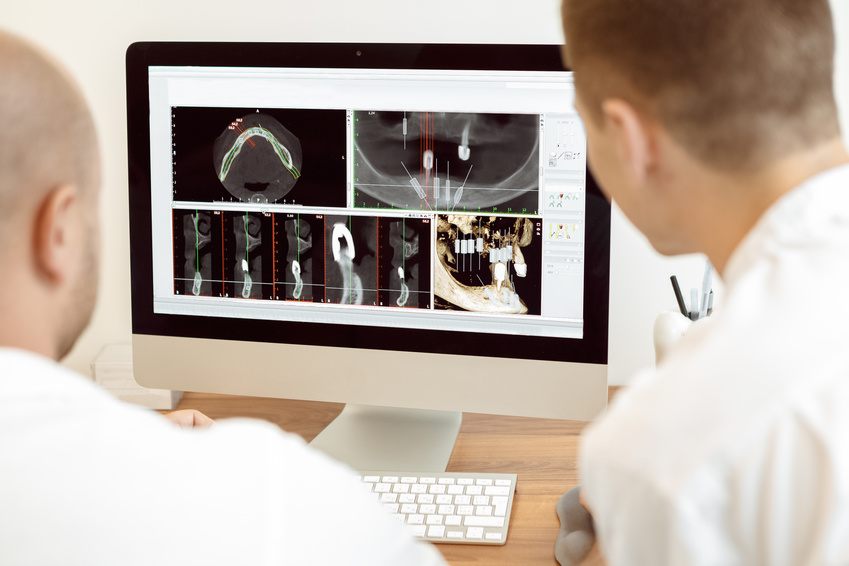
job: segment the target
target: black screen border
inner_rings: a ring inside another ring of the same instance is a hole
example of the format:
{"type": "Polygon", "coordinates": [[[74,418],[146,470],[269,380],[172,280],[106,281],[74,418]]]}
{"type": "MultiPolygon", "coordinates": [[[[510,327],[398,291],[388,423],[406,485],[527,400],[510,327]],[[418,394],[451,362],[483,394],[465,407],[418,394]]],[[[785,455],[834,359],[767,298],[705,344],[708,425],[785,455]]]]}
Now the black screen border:
{"type": "Polygon", "coordinates": [[[153,278],[148,70],[150,66],[247,67],[454,70],[564,71],[558,45],[409,44],[169,42],[139,42],[128,46],[126,58],[127,118],[132,322],[133,334],[153,335],[397,351],[411,351],[407,344],[415,344],[417,352],[602,364],[608,364],[610,246],[610,206],[588,169],[584,279],[584,323],[582,339],[537,337],[465,332],[179,315],[154,313],[153,278]]]}

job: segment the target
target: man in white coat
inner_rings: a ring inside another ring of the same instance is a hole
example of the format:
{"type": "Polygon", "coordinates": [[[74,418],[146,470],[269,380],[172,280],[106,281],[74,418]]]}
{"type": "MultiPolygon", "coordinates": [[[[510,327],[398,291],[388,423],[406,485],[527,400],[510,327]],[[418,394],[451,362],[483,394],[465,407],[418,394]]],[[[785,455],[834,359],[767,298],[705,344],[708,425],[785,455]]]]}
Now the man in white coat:
{"type": "Polygon", "coordinates": [[[578,107],[587,127],[590,164],[602,187],[662,254],[704,252],[725,281],[725,297],[711,318],[696,324],[656,369],[636,377],[601,420],[587,429],[580,453],[584,504],[591,510],[603,554],[609,565],[849,564],[849,311],[846,290],[849,274],[849,156],[841,140],[833,88],[835,39],[828,0],[592,0],[564,0],[565,56],[574,71],[578,107]]]}
{"type": "MultiPolygon", "coordinates": [[[[307,447],[301,439],[260,421],[225,421],[210,427],[180,427],[156,413],[120,403],[85,378],[57,365],[87,324],[96,298],[98,259],[97,201],[99,188],[99,162],[94,126],[84,99],[71,79],[48,57],[16,37],[0,32],[0,367],[0,564],[127,565],[176,564],[231,565],[444,565],[434,547],[416,541],[361,489],[351,471],[307,447]]],[[[183,424],[209,424],[200,413],[178,413],[172,418],[183,424]]]]}

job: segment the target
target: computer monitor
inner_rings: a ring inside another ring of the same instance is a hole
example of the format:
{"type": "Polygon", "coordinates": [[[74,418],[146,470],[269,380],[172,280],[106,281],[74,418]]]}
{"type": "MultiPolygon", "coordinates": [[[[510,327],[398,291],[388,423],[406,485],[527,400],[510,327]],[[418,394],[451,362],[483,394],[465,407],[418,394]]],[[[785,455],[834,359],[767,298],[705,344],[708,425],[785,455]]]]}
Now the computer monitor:
{"type": "Polygon", "coordinates": [[[585,132],[574,107],[572,75],[562,67],[557,45],[274,44],[268,43],[134,43],[127,51],[128,137],[134,373],[140,384],[156,388],[341,402],[349,405],[314,443],[359,469],[445,469],[463,411],[581,420],[591,419],[607,405],[607,371],[610,208],[588,171],[585,132]]]}

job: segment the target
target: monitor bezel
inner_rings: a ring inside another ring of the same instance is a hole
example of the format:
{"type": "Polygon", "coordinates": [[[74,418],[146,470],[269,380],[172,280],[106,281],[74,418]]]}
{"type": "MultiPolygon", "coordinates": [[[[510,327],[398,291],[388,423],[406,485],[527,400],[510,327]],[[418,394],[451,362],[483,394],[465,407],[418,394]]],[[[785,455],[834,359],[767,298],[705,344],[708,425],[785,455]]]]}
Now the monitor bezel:
{"type": "Polygon", "coordinates": [[[211,42],[143,42],[131,44],[126,53],[128,161],[132,319],[133,334],[381,350],[405,352],[415,343],[417,352],[543,360],[607,365],[608,355],[610,243],[610,206],[588,169],[586,188],[588,214],[586,227],[584,279],[584,322],[582,338],[553,338],[446,331],[162,314],[154,313],[151,198],[149,98],[148,70],[152,66],[233,67],[278,67],[379,69],[549,71],[564,71],[557,45],[389,44],[245,43],[211,42]]]}

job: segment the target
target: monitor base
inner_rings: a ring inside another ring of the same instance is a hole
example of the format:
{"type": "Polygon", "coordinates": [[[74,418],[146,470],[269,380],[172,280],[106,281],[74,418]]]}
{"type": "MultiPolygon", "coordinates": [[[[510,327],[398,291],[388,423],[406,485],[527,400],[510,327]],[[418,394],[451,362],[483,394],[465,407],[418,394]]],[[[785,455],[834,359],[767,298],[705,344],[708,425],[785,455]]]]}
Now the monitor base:
{"type": "Polygon", "coordinates": [[[343,410],[310,444],[314,447],[358,470],[415,471],[441,472],[445,471],[456,441],[462,419],[461,412],[406,409],[347,404],[343,410]]]}

